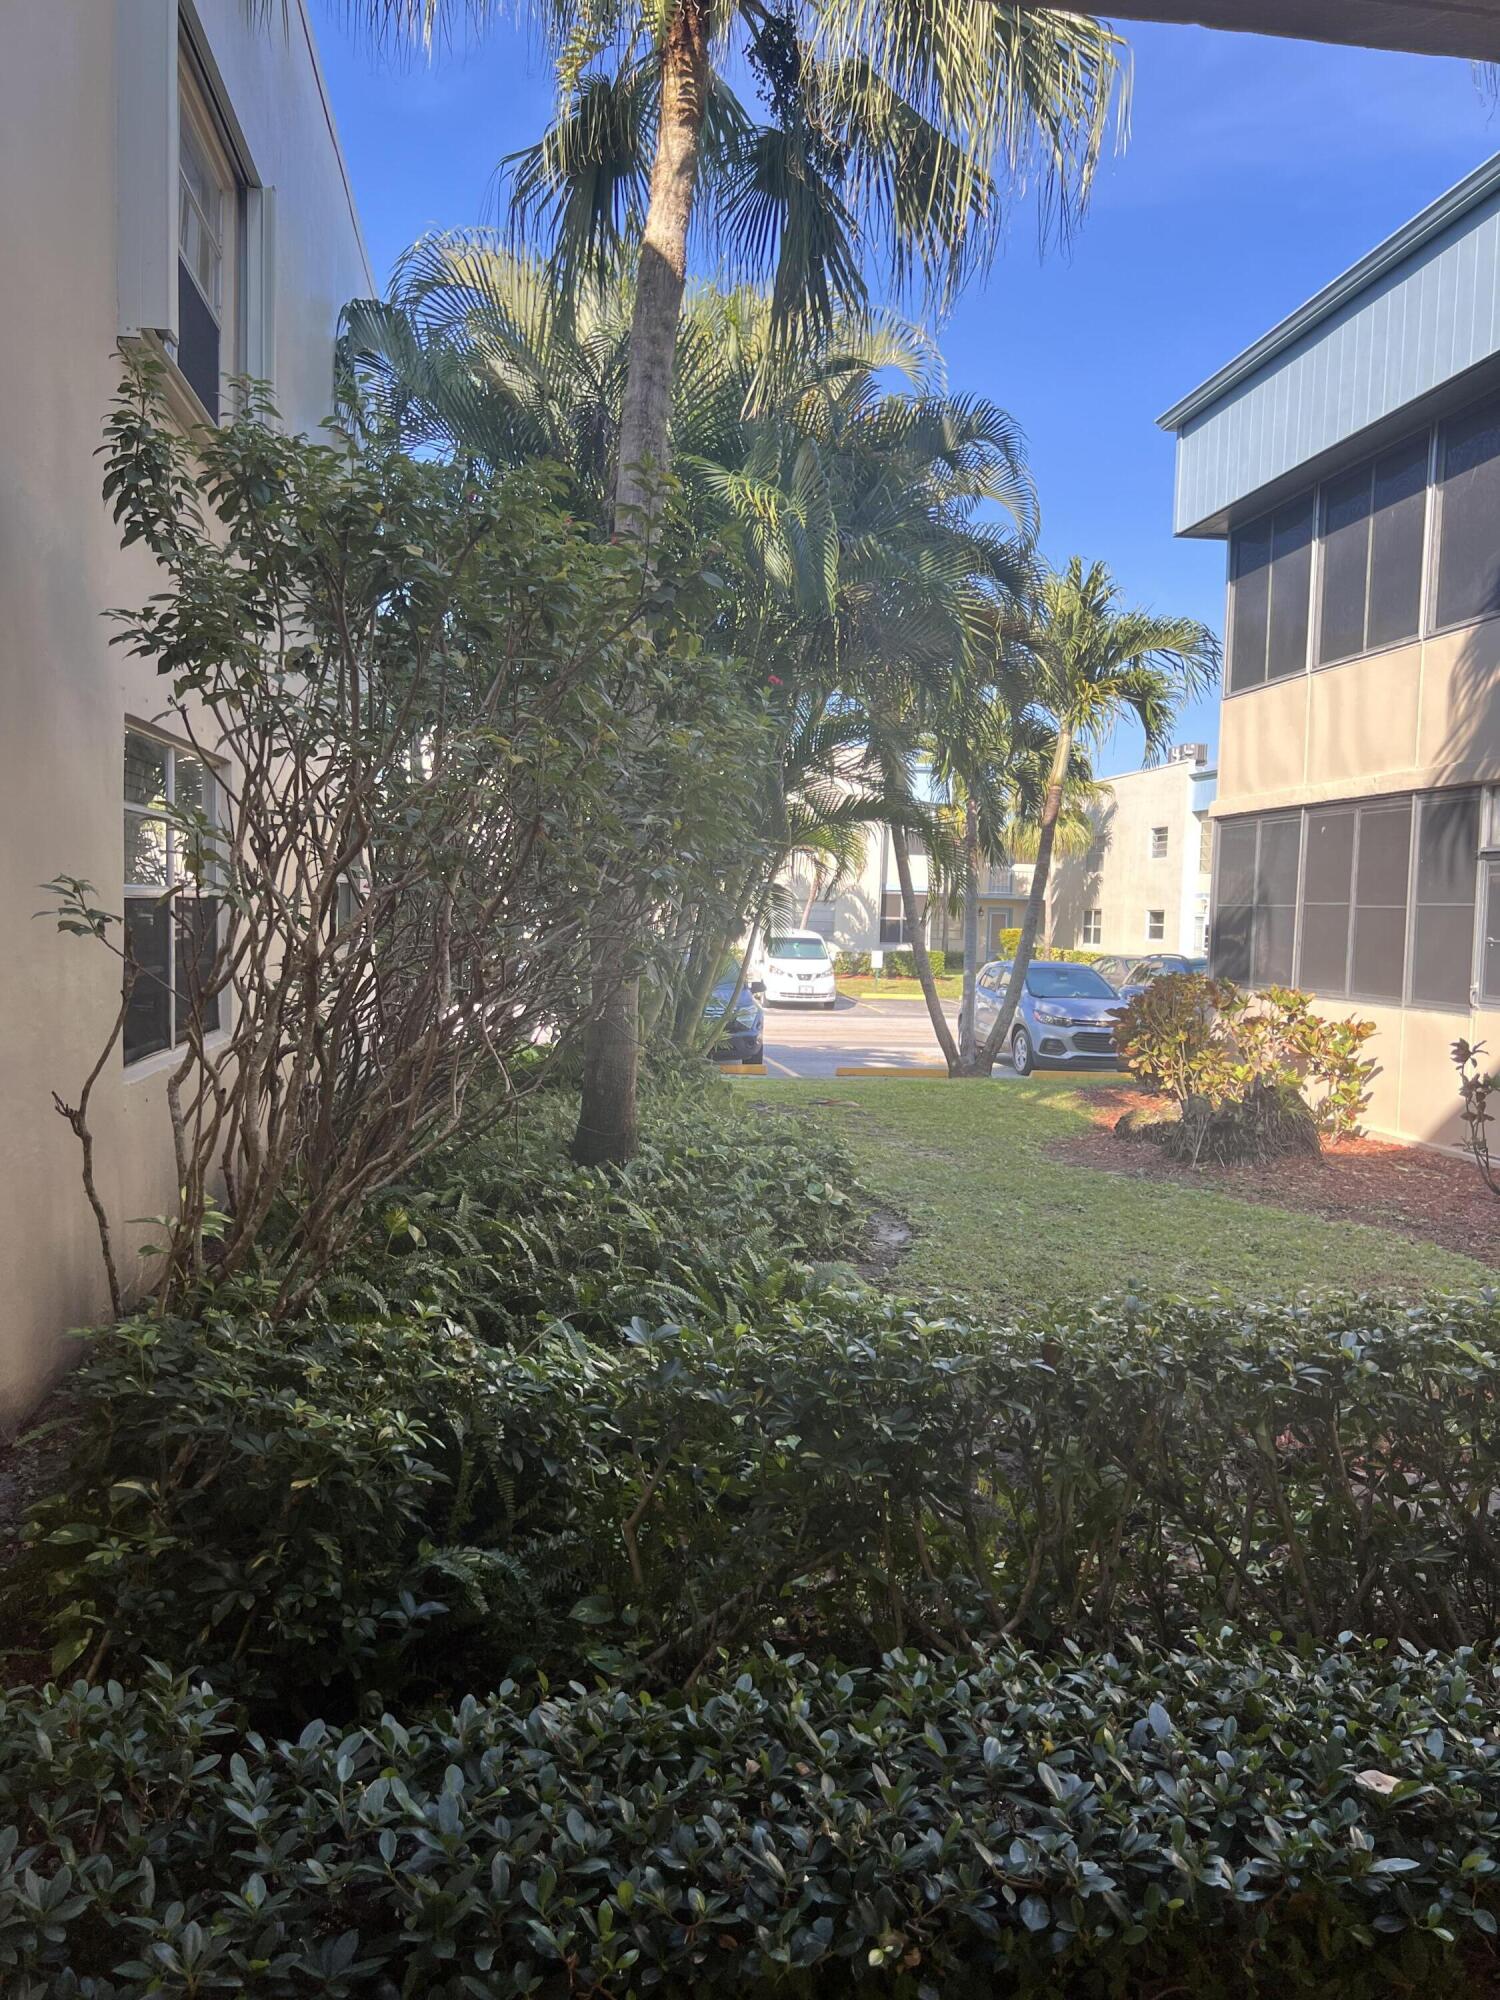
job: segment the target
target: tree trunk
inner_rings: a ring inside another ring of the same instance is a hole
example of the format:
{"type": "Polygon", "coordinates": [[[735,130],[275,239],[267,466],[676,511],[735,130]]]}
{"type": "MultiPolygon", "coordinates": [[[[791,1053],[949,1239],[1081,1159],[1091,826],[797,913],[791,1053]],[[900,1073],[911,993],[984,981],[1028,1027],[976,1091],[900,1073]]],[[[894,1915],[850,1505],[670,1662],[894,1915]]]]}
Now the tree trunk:
{"type": "MultiPolygon", "coordinates": [[[[667,468],[676,340],[686,279],[687,243],[709,83],[707,0],[678,0],[668,25],[661,56],[661,109],[647,214],[642,237],[631,326],[614,491],[613,526],[617,538],[647,538],[659,500],[656,483],[667,468]]],[[[638,982],[621,980],[592,1020],[585,1039],[580,1117],[573,1144],[574,1157],[583,1164],[629,1160],[637,1147],[638,982]]],[[[596,987],[610,976],[609,952],[601,952],[595,966],[596,987]]]]}
{"type": "Polygon", "coordinates": [[[1072,732],[1064,727],[1058,732],[1040,824],[1038,847],[1031,888],[1005,997],[979,1057],[981,1070],[989,1071],[1008,1042],[1046,908],[1050,864],[1072,750],[1072,732]]]}
{"type": "Polygon", "coordinates": [[[583,1099],[572,1146],[574,1161],[587,1166],[625,1161],[633,1157],[638,1145],[639,978],[623,976],[629,940],[621,935],[599,954],[594,971],[599,1002],[586,1034],[583,1099]]]}
{"type": "Polygon", "coordinates": [[[890,838],[897,869],[904,918],[918,978],[934,1032],[950,1075],[958,1073],[959,1055],[938,995],[925,940],[923,924],[918,915],[911,874],[909,849],[904,828],[891,825],[890,838]]]}
{"type": "Polygon", "coordinates": [[[965,804],[963,855],[963,964],[958,1043],[960,1066],[964,1074],[975,1074],[978,1070],[976,1039],[976,991],[979,913],[979,865],[978,810],[974,799],[968,798],[965,804]]]}

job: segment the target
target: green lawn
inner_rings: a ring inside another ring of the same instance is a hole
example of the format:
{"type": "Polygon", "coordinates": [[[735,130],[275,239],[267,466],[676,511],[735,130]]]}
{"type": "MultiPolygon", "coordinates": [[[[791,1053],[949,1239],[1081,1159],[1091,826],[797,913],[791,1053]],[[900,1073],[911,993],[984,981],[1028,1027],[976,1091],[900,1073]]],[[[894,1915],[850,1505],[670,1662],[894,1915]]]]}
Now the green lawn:
{"type": "Polygon", "coordinates": [[[915,1237],[893,1280],[904,1289],[956,1291],[986,1306],[1101,1295],[1136,1283],[1154,1290],[1201,1296],[1215,1290],[1244,1299],[1281,1297],[1315,1287],[1415,1293],[1442,1286],[1469,1289],[1495,1281],[1495,1273],[1473,1260],[1397,1234],[1250,1202],[1214,1189],[1134,1179],[1049,1158],[1048,1145],[1087,1129],[1086,1095],[1095,1079],[1042,1076],[1025,1082],[875,1081],[777,1081],[742,1086],[755,1101],[830,1120],[851,1149],[863,1183],[878,1202],[907,1218],[915,1237]]]}
{"type": "MultiPolygon", "coordinates": [[[[856,997],[878,997],[908,999],[920,999],[924,996],[918,979],[892,976],[877,979],[872,975],[838,975],[837,984],[840,993],[856,997]]],[[[935,983],[939,994],[944,998],[957,999],[961,996],[962,974],[944,974],[936,977],[935,983]]]]}

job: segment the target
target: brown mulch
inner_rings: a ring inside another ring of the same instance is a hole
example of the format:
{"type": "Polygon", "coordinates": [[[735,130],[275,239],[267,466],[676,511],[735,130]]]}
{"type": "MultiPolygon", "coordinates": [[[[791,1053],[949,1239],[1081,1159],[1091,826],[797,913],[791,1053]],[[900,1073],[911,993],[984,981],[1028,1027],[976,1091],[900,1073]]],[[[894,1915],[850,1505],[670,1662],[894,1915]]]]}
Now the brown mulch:
{"type": "Polygon", "coordinates": [[[1468,1161],[1436,1151],[1358,1137],[1329,1144],[1321,1158],[1295,1157],[1264,1167],[1188,1166],[1169,1161],[1150,1140],[1117,1136],[1112,1127],[1125,1111],[1150,1111],[1155,1101],[1139,1089],[1117,1084],[1086,1093],[1094,1128],[1086,1135],[1055,1144],[1049,1154],[1079,1165],[1134,1177],[1213,1187],[1240,1198],[1337,1220],[1351,1220],[1431,1243],[1500,1269],[1500,1206],[1468,1161]]]}

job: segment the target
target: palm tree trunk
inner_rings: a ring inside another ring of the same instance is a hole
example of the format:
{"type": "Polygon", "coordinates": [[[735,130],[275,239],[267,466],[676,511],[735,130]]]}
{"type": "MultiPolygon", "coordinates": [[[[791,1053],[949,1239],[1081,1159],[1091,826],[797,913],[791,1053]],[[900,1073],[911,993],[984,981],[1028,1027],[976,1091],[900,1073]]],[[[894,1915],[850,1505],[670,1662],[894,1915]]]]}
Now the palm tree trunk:
{"type": "Polygon", "coordinates": [[[950,1075],[957,1073],[959,1066],[958,1051],[938,994],[912,884],[909,849],[904,828],[892,824],[890,838],[896,865],[904,918],[918,978],[934,1032],[950,1075]]]}
{"type": "MultiPolygon", "coordinates": [[[[661,108],[647,214],[641,244],[627,362],[613,506],[614,533],[621,538],[648,536],[659,496],[654,483],[666,469],[676,340],[686,279],[687,243],[709,86],[707,0],[677,0],[667,30],[661,56],[661,108]]],[[[615,976],[620,981],[593,1018],[585,1037],[580,1117],[573,1144],[574,1157],[584,1164],[629,1160],[637,1147],[638,981],[624,976],[606,948],[595,957],[595,989],[615,976]]]]}
{"type": "Polygon", "coordinates": [[[1072,731],[1066,727],[1059,728],[1040,822],[1038,848],[1030,893],[1004,1000],[978,1060],[982,1070],[989,1071],[1008,1041],[1046,910],[1050,866],[1072,750],[1072,731]]]}
{"type": "Polygon", "coordinates": [[[976,1027],[976,990],[979,916],[978,907],[979,849],[977,804],[971,797],[965,803],[963,862],[963,963],[958,1045],[961,1070],[967,1075],[977,1071],[976,1027]]]}

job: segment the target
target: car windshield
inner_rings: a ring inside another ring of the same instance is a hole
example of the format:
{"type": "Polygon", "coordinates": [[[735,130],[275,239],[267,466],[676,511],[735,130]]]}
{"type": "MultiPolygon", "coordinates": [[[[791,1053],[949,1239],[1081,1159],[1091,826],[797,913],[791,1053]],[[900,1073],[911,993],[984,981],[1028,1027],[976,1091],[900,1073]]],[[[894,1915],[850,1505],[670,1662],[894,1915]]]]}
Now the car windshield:
{"type": "Polygon", "coordinates": [[[822,938],[772,938],[769,945],[769,957],[774,960],[788,960],[827,961],[827,946],[822,938]]]}
{"type": "Polygon", "coordinates": [[[1108,982],[1091,966],[1079,964],[1058,964],[1046,963],[1032,965],[1027,974],[1027,992],[1036,998],[1070,998],[1111,999],[1116,997],[1108,982]]]}

